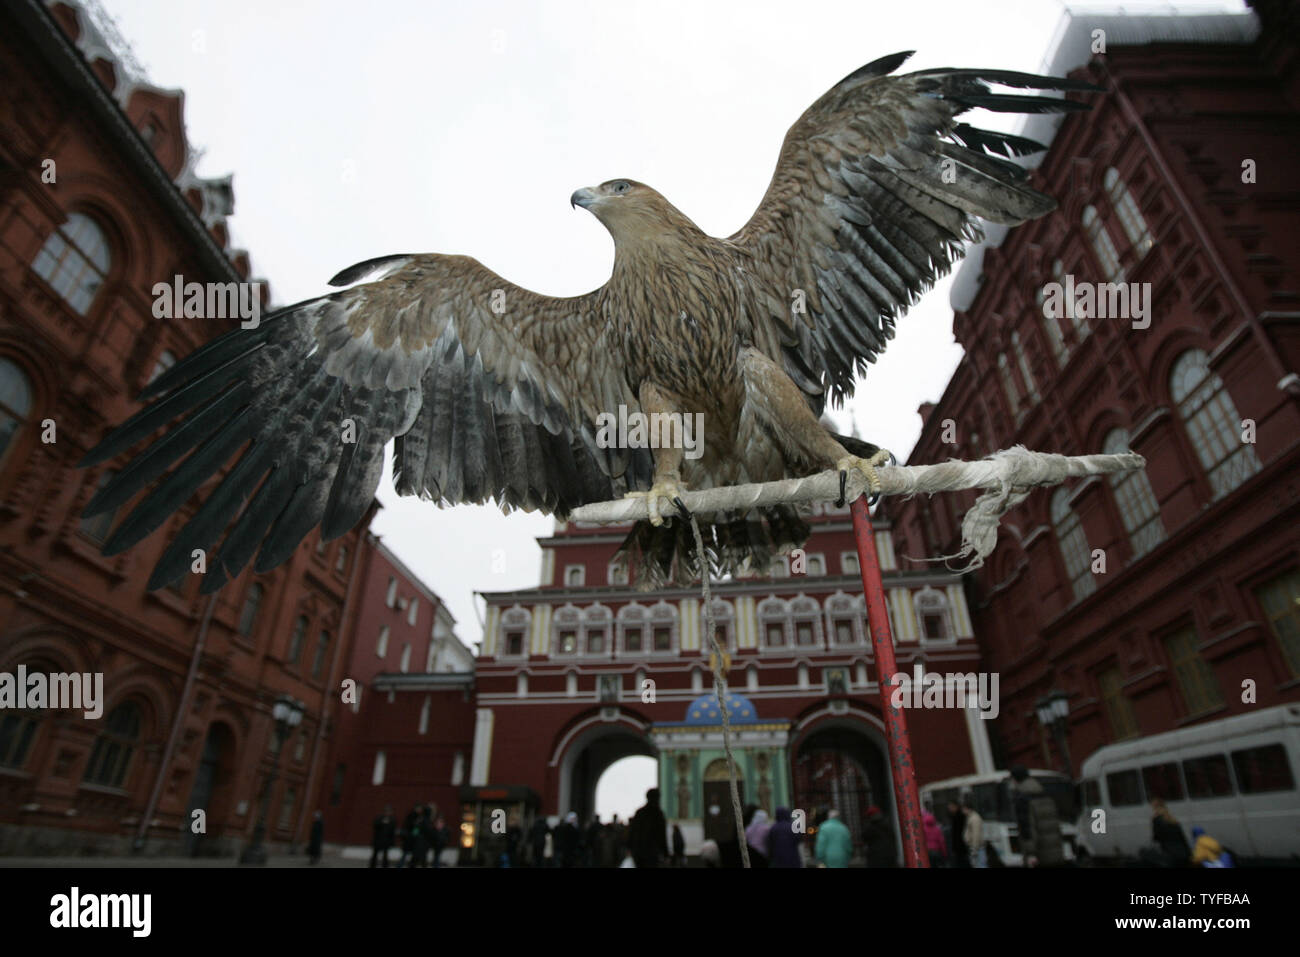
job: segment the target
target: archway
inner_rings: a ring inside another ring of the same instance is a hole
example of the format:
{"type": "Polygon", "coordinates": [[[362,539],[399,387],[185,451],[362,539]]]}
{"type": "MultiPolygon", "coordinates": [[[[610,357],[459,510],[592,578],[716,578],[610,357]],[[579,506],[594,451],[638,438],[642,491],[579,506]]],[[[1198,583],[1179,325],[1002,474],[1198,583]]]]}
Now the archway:
{"type": "MultiPolygon", "coordinates": [[[[892,791],[892,780],[884,744],[869,726],[854,720],[834,719],[817,724],[801,738],[792,754],[792,782],[796,805],[807,813],[810,825],[818,823],[827,810],[836,809],[853,837],[855,853],[866,857],[865,841],[869,807],[879,807],[891,831],[895,864],[900,847],[892,791]]],[[[887,859],[872,864],[892,863],[887,859]]]]}
{"type": "Polygon", "coordinates": [[[658,753],[644,730],[631,724],[630,719],[608,721],[597,718],[580,731],[568,745],[559,764],[558,787],[558,803],[554,810],[561,817],[571,811],[577,814],[581,824],[585,826],[596,812],[596,787],[602,775],[614,763],[626,757],[640,755],[658,759],[658,753]]]}

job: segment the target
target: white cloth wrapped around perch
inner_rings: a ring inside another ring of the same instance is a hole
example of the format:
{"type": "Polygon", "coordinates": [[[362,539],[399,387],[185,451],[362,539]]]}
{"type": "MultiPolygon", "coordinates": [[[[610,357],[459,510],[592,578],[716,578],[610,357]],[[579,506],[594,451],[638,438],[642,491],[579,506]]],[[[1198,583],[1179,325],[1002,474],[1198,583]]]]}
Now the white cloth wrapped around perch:
{"type": "MultiPolygon", "coordinates": [[[[962,548],[955,554],[934,559],[967,558],[966,571],[980,567],[995,546],[1000,518],[1023,501],[1034,487],[1061,484],[1066,478],[1141,469],[1146,465],[1143,457],[1133,452],[1074,456],[1030,451],[1018,445],[976,461],[951,461],[925,466],[878,466],[882,495],[910,495],[979,488],[988,489],[968,511],[962,522],[962,548]]],[[[731,486],[686,492],[682,499],[687,509],[696,514],[747,510],[759,506],[837,501],[840,495],[840,473],[832,470],[807,477],[766,483],[731,486]]],[[[602,524],[635,522],[649,517],[644,497],[589,504],[572,511],[571,521],[602,524]]],[[[866,478],[854,469],[847,472],[846,499],[851,502],[866,491],[866,478]]]]}

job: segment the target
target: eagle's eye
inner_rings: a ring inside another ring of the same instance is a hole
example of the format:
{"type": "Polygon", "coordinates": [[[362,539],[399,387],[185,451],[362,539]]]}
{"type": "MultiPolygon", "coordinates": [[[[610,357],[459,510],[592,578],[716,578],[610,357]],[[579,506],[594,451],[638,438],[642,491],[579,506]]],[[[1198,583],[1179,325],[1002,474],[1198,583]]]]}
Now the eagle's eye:
{"type": "Polygon", "coordinates": [[[630,188],[630,184],[626,181],[619,181],[612,185],[612,191],[615,193],[620,194],[628,192],[630,188]]]}

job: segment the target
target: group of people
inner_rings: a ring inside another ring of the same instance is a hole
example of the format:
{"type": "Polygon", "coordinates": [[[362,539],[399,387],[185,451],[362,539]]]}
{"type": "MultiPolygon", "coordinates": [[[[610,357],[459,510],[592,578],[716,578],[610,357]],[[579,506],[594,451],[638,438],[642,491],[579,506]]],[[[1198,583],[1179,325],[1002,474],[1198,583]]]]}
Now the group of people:
{"type": "MultiPolygon", "coordinates": [[[[744,807],[742,819],[747,854],[751,868],[800,868],[810,866],[833,868],[849,867],[855,859],[854,837],[837,809],[820,808],[806,832],[788,807],[777,807],[773,818],[755,804],[744,807]]],[[[895,841],[893,834],[881,810],[873,806],[867,809],[863,833],[863,864],[874,867],[896,867],[895,841]]],[[[701,848],[700,859],[709,867],[743,867],[738,841],[707,839],[701,848]]]]}
{"type": "Polygon", "coordinates": [[[1199,866],[1210,868],[1232,868],[1236,866],[1235,855],[1201,827],[1193,827],[1191,832],[1194,847],[1189,844],[1181,826],[1162,799],[1154,798],[1150,801],[1152,809],[1152,845],[1145,849],[1140,856],[1142,863],[1148,866],[1169,867],[1199,866]]]}
{"type": "MultiPolygon", "coordinates": [[[[1055,867],[1066,863],[1065,844],[1056,803],[1025,767],[1018,765],[1011,768],[1010,795],[1017,825],[1017,844],[1026,867],[1055,867]]],[[[984,840],[984,821],[972,803],[971,793],[967,791],[960,794],[960,800],[946,803],[946,822],[941,822],[932,809],[927,807],[922,816],[923,835],[931,867],[984,868],[1002,865],[994,849],[984,840]]]]}
{"type": "Polygon", "coordinates": [[[390,852],[395,848],[400,849],[397,867],[425,867],[431,865],[438,868],[441,852],[451,844],[451,835],[445,821],[437,812],[436,804],[416,804],[408,814],[399,828],[391,806],[387,804],[373,822],[371,867],[390,867],[390,852]]]}
{"type": "Polygon", "coordinates": [[[922,828],[931,867],[984,868],[989,867],[988,852],[983,837],[983,819],[972,805],[968,794],[963,794],[961,801],[949,801],[947,805],[947,826],[942,826],[932,810],[923,811],[922,828]]]}

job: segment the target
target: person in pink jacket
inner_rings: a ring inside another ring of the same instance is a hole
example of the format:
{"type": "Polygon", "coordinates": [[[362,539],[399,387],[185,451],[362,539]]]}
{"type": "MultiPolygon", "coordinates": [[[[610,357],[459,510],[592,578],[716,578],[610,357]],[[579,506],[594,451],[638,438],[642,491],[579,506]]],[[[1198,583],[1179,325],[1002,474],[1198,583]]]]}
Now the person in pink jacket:
{"type": "Polygon", "coordinates": [[[932,867],[941,867],[946,866],[947,858],[947,846],[943,832],[934,814],[926,810],[923,814],[923,832],[932,867]]]}

